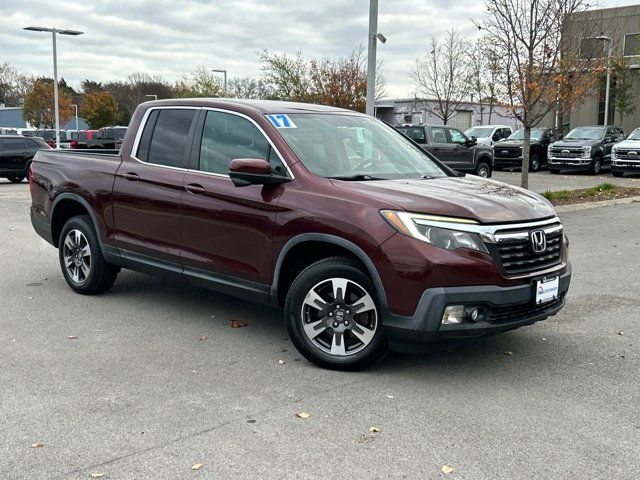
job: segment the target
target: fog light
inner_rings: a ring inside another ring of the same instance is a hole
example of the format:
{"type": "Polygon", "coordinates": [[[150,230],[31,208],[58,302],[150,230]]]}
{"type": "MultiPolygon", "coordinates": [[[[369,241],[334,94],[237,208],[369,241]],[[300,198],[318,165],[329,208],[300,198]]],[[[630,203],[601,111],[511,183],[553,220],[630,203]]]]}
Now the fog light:
{"type": "Polygon", "coordinates": [[[481,312],[479,308],[477,307],[471,307],[466,310],[466,318],[473,322],[478,322],[476,321],[480,320],[481,312]]]}
{"type": "Polygon", "coordinates": [[[464,305],[453,305],[451,306],[447,306],[441,321],[441,325],[462,324],[465,314],[465,309],[464,305]]]}

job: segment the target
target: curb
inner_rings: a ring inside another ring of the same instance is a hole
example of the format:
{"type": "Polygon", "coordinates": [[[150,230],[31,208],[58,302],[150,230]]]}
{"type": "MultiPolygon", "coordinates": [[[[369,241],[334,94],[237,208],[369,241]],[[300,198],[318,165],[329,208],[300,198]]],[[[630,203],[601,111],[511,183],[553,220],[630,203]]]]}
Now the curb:
{"type": "Polygon", "coordinates": [[[588,202],[565,205],[555,206],[555,210],[559,213],[566,212],[583,210],[595,208],[613,206],[623,204],[640,203],[640,196],[636,196],[634,197],[630,197],[608,200],[593,202],[588,202]]]}

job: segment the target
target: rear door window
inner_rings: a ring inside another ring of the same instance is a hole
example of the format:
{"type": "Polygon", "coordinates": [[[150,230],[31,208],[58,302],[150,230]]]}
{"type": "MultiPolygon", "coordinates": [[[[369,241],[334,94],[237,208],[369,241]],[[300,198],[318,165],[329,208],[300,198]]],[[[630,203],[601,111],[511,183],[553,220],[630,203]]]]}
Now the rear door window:
{"type": "Polygon", "coordinates": [[[146,122],[136,156],[140,160],[154,164],[173,167],[182,167],[186,165],[188,153],[190,149],[193,136],[192,132],[197,110],[193,109],[164,109],[153,111],[146,122]]]}

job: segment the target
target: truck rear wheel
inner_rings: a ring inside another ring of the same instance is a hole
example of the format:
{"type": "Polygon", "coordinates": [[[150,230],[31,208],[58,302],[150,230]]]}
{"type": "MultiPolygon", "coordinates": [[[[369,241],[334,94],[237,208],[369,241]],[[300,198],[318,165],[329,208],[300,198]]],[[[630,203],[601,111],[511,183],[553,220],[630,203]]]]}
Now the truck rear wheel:
{"type": "Polygon", "coordinates": [[[11,176],[13,177],[8,177],[8,180],[13,183],[20,183],[26,177],[22,176],[11,176]]]}
{"type": "Polygon", "coordinates": [[[351,371],[361,369],[379,360],[385,354],[387,347],[383,334],[376,291],[372,281],[358,266],[353,260],[343,257],[330,257],[312,264],[300,273],[289,289],[285,303],[285,319],[290,338],[302,355],[310,361],[324,368],[351,371]]]}
{"type": "Polygon", "coordinates": [[[83,215],[70,218],[63,227],[61,234],[59,248],[59,259],[63,275],[69,286],[78,293],[88,295],[103,293],[112,286],[117,276],[119,268],[107,263],[103,257],[98,239],[89,216],[83,215]]]}

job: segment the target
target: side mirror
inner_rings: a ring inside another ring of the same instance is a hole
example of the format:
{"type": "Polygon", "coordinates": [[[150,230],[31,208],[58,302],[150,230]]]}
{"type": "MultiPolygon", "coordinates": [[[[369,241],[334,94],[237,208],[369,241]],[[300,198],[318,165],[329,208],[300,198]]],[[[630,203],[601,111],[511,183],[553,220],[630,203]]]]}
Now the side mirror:
{"type": "Polygon", "coordinates": [[[494,141],[498,141],[502,138],[496,133],[494,133],[492,137],[492,140],[494,141]]]}
{"type": "Polygon", "coordinates": [[[240,158],[231,161],[229,167],[229,175],[236,187],[240,187],[252,185],[275,185],[290,182],[291,178],[284,176],[272,173],[270,164],[266,160],[257,158],[240,158]]]}
{"type": "Polygon", "coordinates": [[[477,139],[475,136],[471,136],[471,138],[466,141],[465,144],[468,146],[475,146],[477,143],[477,139]]]}

